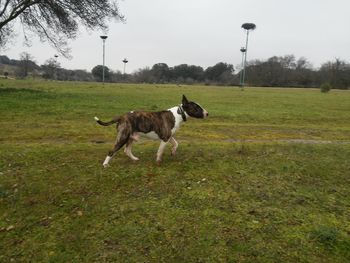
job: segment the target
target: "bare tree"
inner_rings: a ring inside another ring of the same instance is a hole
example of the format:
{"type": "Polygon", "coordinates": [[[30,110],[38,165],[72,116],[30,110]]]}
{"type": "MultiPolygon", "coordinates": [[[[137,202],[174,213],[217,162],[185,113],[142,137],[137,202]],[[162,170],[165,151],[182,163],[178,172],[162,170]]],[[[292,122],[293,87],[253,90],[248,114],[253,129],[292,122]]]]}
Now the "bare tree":
{"type": "Polygon", "coordinates": [[[47,60],[46,60],[45,64],[41,66],[42,69],[44,73],[43,76],[43,78],[48,79],[57,79],[58,77],[58,72],[60,68],[60,63],[58,63],[56,59],[52,58],[51,58],[47,60]]]}
{"type": "Polygon", "coordinates": [[[20,61],[18,65],[18,69],[16,73],[16,75],[22,78],[24,78],[28,76],[28,73],[34,69],[34,64],[35,66],[34,60],[33,62],[34,59],[30,54],[26,52],[22,52],[20,55],[20,61]]]}
{"type": "Polygon", "coordinates": [[[69,49],[67,46],[67,39],[75,39],[80,24],[91,30],[107,30],[107,19],[115,19],[120,21],[124,21],[124,16],[120,13],[116,0],[25,0],[0,0],[0,47],[5,45],[13,33],[13,24],[17,19],[22,25],[26,40],[30,38],[26,33],[32,32],[38,35],[41,41],[47,41],[56,48],[58,52],[65,56],[69,56],[69,49]]]}
{"type": "Polygon", "coordinates": [[[325,82],[329,82],[333,88],[348,89],[350,86],[350,63],[349,65],[346,61],[339,59],[341,58],[337,58],[336,57],[334,61],[329,61],[321,65],[320,72],[319,70],[320,75],[320,79],[322,79],[324,83],[325,82]]]}
{"type": "Polygon", "coordinates": [[[308,69],[312,69],[312,64],[307,60],[308,59],[304,57],[300,57],[297,61],[296,64],[296,68],[297,70],[308,69]]]}

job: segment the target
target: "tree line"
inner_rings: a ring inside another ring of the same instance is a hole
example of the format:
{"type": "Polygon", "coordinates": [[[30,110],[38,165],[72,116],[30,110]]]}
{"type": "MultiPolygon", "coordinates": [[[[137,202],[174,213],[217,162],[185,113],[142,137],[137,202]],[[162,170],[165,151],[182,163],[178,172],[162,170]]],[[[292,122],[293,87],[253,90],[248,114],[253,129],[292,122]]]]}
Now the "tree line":
{"type": "Polygon", "coordinates": [[[324,62],[319,69],[314,69],[309,61],[303,57],[296,59],[294,55],[287,55],[285,56],[275,56],[263,61],[260,60],[250,61],[247,68],[247,79],[249,84],[253,86],[282,87],[318,87],[324,83],[329,83],[331,87],[341,89],[350,89],[350,64],[343,60],[337,58],[332,61],[324,62]]]}
{"type": "MultiPolygon", "coordinates": [[[[246,72],[246,84],[250,86],[275,87],[318,87],[325,83],[329,83],[332,88],[345,89],[350,89],[350,64],[343,60],[337,58],[332,61],[324,62],[319,69],[315,69],[309,61],[303,57],[296,59],[294,55],[288,55],[284,56],[274,56],[265,60],[252,60],[247,63],[246,72]]],[[[225,85],[238,86],[241,72],[242,71],[239,65],[236,70],[232,64],[220,62],[205,69],[201,66],[182,64],[170,67],[165,63],[159,63],[155,64],[151,67],[147,67],[137,70],[130,74],[124,74],[118,70],[112,70],[105,66],[105,82],[153,83],[195,84],[218,85],[225,85]]],[[[90,72],[85,70],[70,70],[62,68],[59,62],[54,58],[50,58],[43,65],[38,66],[31,55],[25,52],[20,54],[20,60],[12,60],[5,56],[0,56],[0,65],[10,65],[15,69],[11,74],[21,78],[25,78],[30,75],[36,77],[40,77],[47,79],[71,81],[102,81],[103,65],[96,65],[90,72]]],[[[0,74],[4,75],[4,71],[0,66],[0,74]]]]}
{"type": "MultiPolygon", "coordinates": [[[[5,0],[0,2],[0,49],[10,45],[16,34],[16,21],[21,25],[25,41],[28,45],[33,35],[38,36],[42,41],[46,41],[54,47],[58,53],[64,57],[70,57],[70,51],[67,41],[75,39],[80,27],[84,27],[89,30],[107,31],[109,20],[125,21],[124,15],[120,13],[118,6],[119,0],[111,0],[89,1],[82,0],[48,1],[35,0],[29,1],[5,0]]],[[[257,60],[249,61],[246,70],[246,83],[251,86],[286,87],[317,87],[326,83],[333,88],[348,89],[350,85],[350,68],[349,63],[338,58],[334,60],[323,63],[320,68],[313,68],[306,58],[297,59],[292,55],[274,56],[265,60],[257,60]]],[[[152,66],[137,70],[131,74],[122,74],[120,70],[115,71],[105,68],[106,80],[110,82],[183,83],[187,84],[198,83],[225,85],[238,85],[242,70],[238,65],[235,70],[234,65],[221,62],[205,69],[199,66],[183,64],[171,67],[164,63],[158,63],[152,66]]],[[[102,77],[103,66],[98,65],[89,72],[85,70],[68,70],[61,67],[57,60],[53,58],[49,59],[41,66],[37,66],[30,54],[22,52],[20,60],[12,60],[4,56],[0,56],[0,74],[7,76],[12,73],[19,77],[25,78],[29,75],[58,80],[91,81],[101,81],[102,77]]],[[[254,24],[246,24],[251,30],[254,24]]]]}

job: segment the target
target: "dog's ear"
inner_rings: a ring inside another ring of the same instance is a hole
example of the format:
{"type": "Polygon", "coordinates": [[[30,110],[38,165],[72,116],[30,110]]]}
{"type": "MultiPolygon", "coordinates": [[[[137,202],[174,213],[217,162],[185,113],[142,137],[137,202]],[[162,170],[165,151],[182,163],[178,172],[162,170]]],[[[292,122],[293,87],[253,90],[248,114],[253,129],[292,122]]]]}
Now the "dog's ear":
{"type": "Polygon", "coordinates": [[[185,95],[183,95],[182,100],[182,104],[187,104],[188,102],[188,101],[185,95]]]}

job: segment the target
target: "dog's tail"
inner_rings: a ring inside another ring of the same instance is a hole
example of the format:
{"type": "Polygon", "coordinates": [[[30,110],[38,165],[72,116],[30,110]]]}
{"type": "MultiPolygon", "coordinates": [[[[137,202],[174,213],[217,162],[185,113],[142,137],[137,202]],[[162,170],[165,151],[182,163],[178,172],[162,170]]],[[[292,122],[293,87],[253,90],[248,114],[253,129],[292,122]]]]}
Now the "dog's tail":
{"type": "Polygon", "coordinates": [[[99,118],[95,116],[94,118],[98,124],[99,124],[103,126],[107,126],[111,125],[115,123],[118,123],[119,119],[119,117],[116,117],[112,119],[112,120],[108,122],[104,122],[99,119],[99,118]]]}

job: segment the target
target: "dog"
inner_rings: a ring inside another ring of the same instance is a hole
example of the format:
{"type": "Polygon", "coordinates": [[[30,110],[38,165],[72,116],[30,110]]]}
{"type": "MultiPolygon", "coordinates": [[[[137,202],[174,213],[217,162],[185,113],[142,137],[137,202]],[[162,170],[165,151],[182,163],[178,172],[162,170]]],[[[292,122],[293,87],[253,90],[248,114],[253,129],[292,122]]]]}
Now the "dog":
{"type": "Polygon", "coordinates": [[[134,161],[140,160],[132,154],[132,144],[136,141],[138,141],[140,135],[152,139],[161,140],[159,148],[157,152],[156,160],[157,164],[160,164],[162,159],[163,153],[167,143],[171,143],[172,147],[171,154],[175,155],[178,145],[177,141],[175,140],[174,135],[182,123],[187,121],[188,117],[198,118],[203,119],[209,116],[209,113],[197,103],[190,101],[188,101],[185,95],[183,95],[181,104],[164,111],[152,112],[136,111],[132,111],[121,116],[114,117],[111,121],[105,122],[101,121],[98,117],[94,117],[97,123],[103,126],[108,126],[114,124],[117,126],[117,137],[116,142],[112,150],[109,151],[103,163],[103,167],[108,167],[110,161],[119,149],[120,149],[125,145],[124,153],[134,161]]]}

